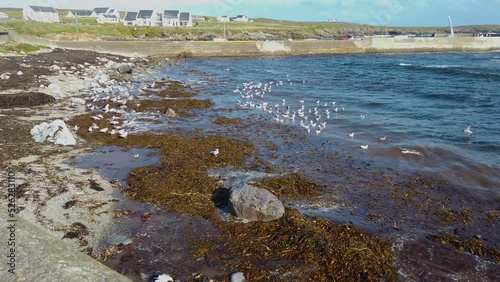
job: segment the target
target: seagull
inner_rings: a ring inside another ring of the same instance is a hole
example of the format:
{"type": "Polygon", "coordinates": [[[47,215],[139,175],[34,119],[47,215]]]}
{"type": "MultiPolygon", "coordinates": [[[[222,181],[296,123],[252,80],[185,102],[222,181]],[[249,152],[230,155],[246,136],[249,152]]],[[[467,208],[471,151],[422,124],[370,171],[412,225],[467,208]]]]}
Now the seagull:
{"type": "Polygon", "coordinates": [[[108,128],[104,128],[99,131],[101,133],[106,133],[108,130],[108,128]]]}
{"type": "Polygon", "coordinates": [[[139,156],[139,154],[137,153],[135,154],[131,154],[131,157],[136,158],[140,157],[139,156]]]}
{"type": "Polygon", "coordinates": [[[471,126],[470,124],[467,124],[466,128],[463,130],[463,133],[469,137],[472,135],[471,126]]]}
{"type": "Polygon", "coordinates": [[[73,128],[73,131],[76,132],[79,130],[78,124],[77,126],[76,124],[73,128]]]}
{"type": "Polygon", "coordinates": [[[360,145],[360,148],[364,150],[368,149],[368,145],[360,145]]]}
{"type": "Polygon", "coordinates": [[[219,149],[218,148],[210,152],[210,154],[216,157],[217,157],[217,156],[219,153],[219,149]]]}
{"type": "Polygon", "coordinates": [[[401,148],[403,154],[413,154],[421,156],[423,156],[423,154],[422,153],[415,150],[404,148],[400,147],[400,150],[401,148]]]}
{"type": "Polygon", "coordinates": [[[354,137],[354,132],[353,132],[349,134],[349,138],[350,136],[352,140],[354,137]]]}
{"type": "Polygon", "coordinates": [[[380,136],[379,141],[383,141],[381,142],[386,141],[386,136],[382,137],[381,138],[380,136]]]}
{"type": "Polygon", "coordinates": [[[118,131],[120,139],[121,138],[126,138],[128,134],[129,133],[124,130],[119,130],[121,131],[118,131]]]}

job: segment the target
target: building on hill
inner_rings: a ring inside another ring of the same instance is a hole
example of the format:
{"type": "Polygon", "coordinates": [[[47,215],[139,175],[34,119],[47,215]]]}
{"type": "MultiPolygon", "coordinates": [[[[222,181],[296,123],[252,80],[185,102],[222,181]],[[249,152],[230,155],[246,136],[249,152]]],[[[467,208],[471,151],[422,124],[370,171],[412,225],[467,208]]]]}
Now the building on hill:
{"type": "Polygon", "coordinates": [[[92,13],[92,17],[98,18],[97,17],[101,14],[108,14],[111,9],[108,7],[97,7],[99,8],[94,8],[94,9],[92,13]]]}
{"type": "Polygon", "coordinates": [[[206,20],[205,16],[201,15],[192,15],[192,20],[194,21],[201,22],[205,22],[206,20]]]}
{"type": "Polygon", "coordinates": [[[97,23],[103,24],[110,23],[115,24],[120,22],[120,18],[114,15],[100,14],[97,18],[97,23]]]}
{"type": "Polygon", "coordinates": [[[157,13],[153,10],[140,10],[137,15],[136,22],[135,26],[136,25],[141,26],[161,26],[162,24],[162,13],[157,13]]]}
{"type": "Polygon", "coordinates": [[[163,16],[162,25],[165,26],[175,27],[179,26],[179,17],[180,11],[178,10],[165,10],[163,14],[163,16]]]}
{"type": "Polygon", "coordinates": [[[22,11],[24,20],[40,22],[54,23],[58,23],[60,22],[59,15],[56,9],[52,8],[53,7],[33,6],[27,6],[22,11]]]}
{"type": "Polygon", "coordinates": [[[249,18],[245,15],[239,15],[236,17],[231,18],[231,20],[239,22],[249,22],[249,18]]]}
{"type": "Polygon", "coordinates": [[[187,12],[181,12],[179,15],[179,25],[185,27],[192,27],[193,25],[192,17],[191,13],[187,12]]]}
{"type": "Polygon", "coordinates": [[[6,20],[10,17],[8,15],[2,12],[0,12],[0,20],[6,20]]]}
{"type": "Polygon", "coordinates": [[[218,18],[217,16],[217,21],[222,22],[230,22],[230,17],[226,16],[219,16],[218,18]]]}
{"type": "Polygon", "coordinates": [[[127,12],[123,20],[124,25],[127,26],[132,26],[136,25],[137,18],[138,12],[127,12]]]}
{"type": "Polygon", "coordinates": [[[83,18],[87,18],[92,17],[93,10],[71,10],[69,11],[68,12],[67,17],[75,18],[76,17],[83,18]]]}

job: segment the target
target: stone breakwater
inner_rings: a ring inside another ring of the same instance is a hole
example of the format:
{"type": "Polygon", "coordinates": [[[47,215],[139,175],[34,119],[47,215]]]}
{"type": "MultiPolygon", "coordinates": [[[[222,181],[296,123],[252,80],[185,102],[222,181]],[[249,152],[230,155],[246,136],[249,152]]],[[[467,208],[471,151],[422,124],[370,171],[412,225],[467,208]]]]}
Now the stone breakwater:
{"type": "Polygon", "coordinates": [[[362,40],[349,41],[329,40],[295,40],[273,41],[228,41],[224,42],[208,41],[135,41],[61,41],[16,34],[11,32],[9,36],[12,40],[22,43],[28,43],[70,49],[79,49],[118,54],[131,54],[136,53],[142,55],[171,57],[180,55],[205,57],[214,56],[248,56],[281,55],[328,54],[373,53],[404,53],[427,52],[471,52],[500,50],[500,38],[482,37],[428,38],[366,38],[362,40]]]}

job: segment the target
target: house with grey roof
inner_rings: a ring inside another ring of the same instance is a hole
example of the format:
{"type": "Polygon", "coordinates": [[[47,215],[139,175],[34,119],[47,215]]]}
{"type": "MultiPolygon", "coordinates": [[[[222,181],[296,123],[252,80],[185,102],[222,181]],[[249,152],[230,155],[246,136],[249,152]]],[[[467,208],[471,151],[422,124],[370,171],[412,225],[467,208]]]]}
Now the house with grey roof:
{"type": "Polygon", "coordinates": [[[131,26],[136,25],[136,23],[138,12],[127,12],[123,20],[123,24],[126,26],[131,26]]]}
{"type": "Polygon", "coordinates": [[[179,25],[183,27],[192,27],[193,25],[192,17],[191,13],[187,12],[181,12],[179,15],[179,25]]]}
{"type": "Polygon", "coordinates": [[[162,13],[156,13],[155,10],[139,10],[136,20],[136,25],[141,26],[161,26],[162,24],[162,13]]]}
{"type": "Polygon", "coordinates": [[[100,14],[97,18],[97,23],[102,24],[106,24],[108,23],[115,24],[120,22],[120,18],[114,15],[110,14],[100,14]]]}
{"type": "Polygon", "coordinates": [[[236,17],[231,18],[231,20],[239,22],[249,22],[249,18],[245,15],[239,15],[236,17]]]}
{"type": "Polygon", "coordinates": [[[92,17],[93,10],[70,10],[66,16],[68,17],[75,18],[77,17],[82,18],[87,18],[92,17]]]}
{"type": "Polygon", "coordinates": [[[179,26],[179,17],[180,11],[178,10],[164,10],[162,22],[162,26],[166,26],[175,27],[179,26]]]}
{"type": "Polygon", "coordinates": [[[96,7],[98,8],[94,8],[92,13],[92,17],[98,18],[97,17],[101,14],[108,14],[108,13],[110,9],[109,7],[96,7]]]}
{"type": "Polygon", "coordinates": [[[24,20],[40,22],[54,23],[58,23],[60,22],[59,15],[56,9],[52,8],[53,7],[35,6],[30,6],[32,5],[25,7],[22,12],[23,14],[23,18],[24,20]]]}

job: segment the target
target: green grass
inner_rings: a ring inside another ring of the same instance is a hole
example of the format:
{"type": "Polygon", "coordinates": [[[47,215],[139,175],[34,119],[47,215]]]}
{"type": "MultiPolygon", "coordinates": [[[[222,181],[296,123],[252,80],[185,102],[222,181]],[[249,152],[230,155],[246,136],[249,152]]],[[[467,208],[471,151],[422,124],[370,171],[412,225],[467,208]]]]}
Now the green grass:
{"type": "Polygon", "coordinates": [[[18,19],[22,19],[23,17],[22,13],[22,9],[16,8],[0,8],[0,12],[2,12],[8,15],[10,17],[8,18],[18,19]]]}
{"type": "Polygon", "coordinates": [[[20,44],[9,40],[9,41],[6,42],[2,44],[0,44],[0,53],[8,53],[12,54],[27,53],[38,51],[42,49],[46,49],[48,47],[43,46],[27,44],[20,44]]]}
{"type": "MultiPolygon", "coordinates": [[[[245,38],[245,34],[271,34],[283,38],[295,38],[342,37],[347,35],[382,34],[392,31],[398,31],[404,33],[431,33],[442,34],[448,32],[448,27],[381,27],[350,23],[338,22],[334,23],[322,22],[297,22],[258,18],[249,23],[233,22],[223,23],[219,22],[213,17],[208,17],[207,21],[197,22],[197,26],[186,28],[160,27],[138,27],[125,26],[121,23],[115,24],[98,24],[95,18],[78,18],[78,30],[80,34],[87,34],[97,37],[147,38],[164,38],[168,37],[181,39],[187,37],[193,38],[193,36],[210,34],[214,37],[223,37],[225,28],[227,37],[245,38]]],[[[4,22],[0,22],[0,30],[12,29],[22,34],[44,37],[50,37],[56,34],[66,34],[71,35],[76,34],[76,19],[67,17],[68,10],[59,10],[60,17],[62,24],[57,24],[25,22],[21,20],[11,20],[4,22]]],[[[464,32],[470,33],[487,31],[500,32],[500,26],[481,26],[454,27],[457,33],[464,32]]],[[[0,11],[4,12],[14,19],[22,19],[22,9],[1,8],[0,11]]],[[[126,15],[122,10],[121,16],[126,15]]]]}

